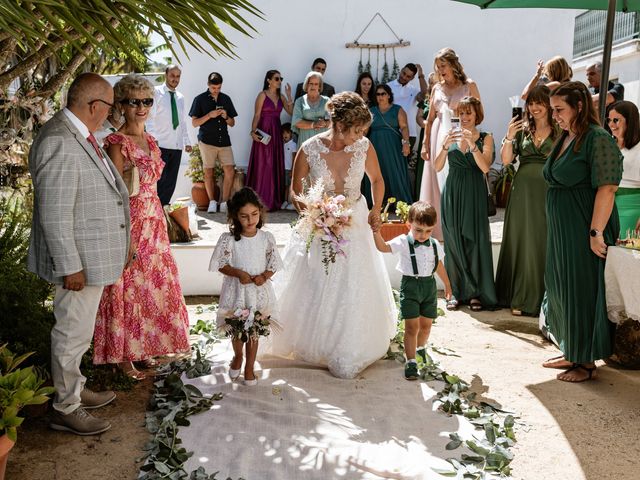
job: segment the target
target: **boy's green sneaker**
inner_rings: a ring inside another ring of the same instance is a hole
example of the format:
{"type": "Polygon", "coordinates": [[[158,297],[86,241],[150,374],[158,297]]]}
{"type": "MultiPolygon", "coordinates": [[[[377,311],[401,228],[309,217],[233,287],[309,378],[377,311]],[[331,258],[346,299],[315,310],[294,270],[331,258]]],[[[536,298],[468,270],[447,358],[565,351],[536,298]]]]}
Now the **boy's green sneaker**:
{"type": "Polygon", "coordinates": [[[414,362],[406,362],[405,365],[404,371],[404,375],[406,380],[417,380],[419,377],[417,364],[414,362]]]}
{"type": "Polygon", "coordinates": [[[426,349],[424,348],[418,348],[416,352],[417,360],[423,364],[423,365],[427,363],[427,356],[426,349]]]}

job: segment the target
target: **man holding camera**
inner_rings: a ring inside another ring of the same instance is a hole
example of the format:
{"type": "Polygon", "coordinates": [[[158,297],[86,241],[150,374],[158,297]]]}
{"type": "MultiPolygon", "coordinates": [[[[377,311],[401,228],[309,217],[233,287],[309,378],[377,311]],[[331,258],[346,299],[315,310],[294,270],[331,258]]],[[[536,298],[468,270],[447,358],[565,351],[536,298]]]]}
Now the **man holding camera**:
{"type": "Polygon", "coordinates": [[[223,78],[219,73],[213,72],[208,77],[208,90],[195,97],[189,113],[193,127],[199,127],[198,138],[203,162],[205,185],[210,201],[207,213],[214,213],[219,209],[214,192],[214,184],[215,180],[214,169],[216,162],[220,162],[223,169],[223,186],[220,201],[220,212],[227,212],[227,202],[232,187],[235,171],[235,167],[228,127],[234,127],[237,113],[230,97],[221,92],[223,78]]]}

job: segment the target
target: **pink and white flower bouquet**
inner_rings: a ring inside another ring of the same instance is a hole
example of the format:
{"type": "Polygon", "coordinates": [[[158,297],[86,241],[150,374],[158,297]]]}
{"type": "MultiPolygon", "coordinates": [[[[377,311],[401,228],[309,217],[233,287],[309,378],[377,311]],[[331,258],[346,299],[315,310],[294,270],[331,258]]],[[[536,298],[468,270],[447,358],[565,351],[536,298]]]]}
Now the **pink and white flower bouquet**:
{"type": "Polygon", "coordinates": [[[305,239],[308,252],[315,237],[319,237],[322,250],[322,262],[327,275],[329,263],[335,263],[338,256],[346,257],[344,247],[349,241],[344,234],[345,230],[350,224],[352,216],[352,210],[349,206],[344,195],[327,195],[323,180],[319,179],[316,183],[303,194],[296,196],[296,200],[306,205],[294,229],[305,239]]]}
{"type": "Polygon", "coordinates": [[[251,308],[237,308],[236,310],[228,312],[228,316],[224,318],[225,324],[223,328],[227,337],[240,340],[246,343],[249,339],[256,340],[261,336],[268,336],[271,331],[271,317],[251,308]]]}

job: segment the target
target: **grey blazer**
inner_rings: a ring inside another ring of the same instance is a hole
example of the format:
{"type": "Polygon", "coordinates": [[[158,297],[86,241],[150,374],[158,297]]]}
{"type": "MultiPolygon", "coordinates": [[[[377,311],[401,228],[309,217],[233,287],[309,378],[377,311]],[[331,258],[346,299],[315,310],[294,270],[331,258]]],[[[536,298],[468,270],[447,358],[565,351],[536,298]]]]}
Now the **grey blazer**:
{"type": "Polygon", "coordinates": [[[64,113],[60,111],[42,127],[30,150],[29,167],[34,187],[34,207],[28,261],[28,269],[51,283],[62,284],[64,276],[84,270],[87,285],[108,285],[117,281],[122,273],[129,247],[130,235],[129,199],[127,189],[114,165],[108,160],[115,182],[92,146],[82,135],[64,113]]]}

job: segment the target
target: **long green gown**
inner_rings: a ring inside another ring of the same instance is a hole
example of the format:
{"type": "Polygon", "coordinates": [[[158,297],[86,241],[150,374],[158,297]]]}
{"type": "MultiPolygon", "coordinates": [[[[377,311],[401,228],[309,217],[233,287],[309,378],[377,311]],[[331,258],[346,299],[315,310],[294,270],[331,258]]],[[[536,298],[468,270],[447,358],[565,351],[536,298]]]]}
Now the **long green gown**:
{"type": "MultiPolygon", "coordinates": [[[[547,223],[547,249],[545,279],[546,293],[546,320],[550,329],[566,359],[572,362],[585,363],[609,357],[613,351],[613,338],[615,325],[607,319],[604,278],[605,260],[598,257],[591,251],[589,234],[597,189],[602,185],[618,185],[622,176],[622,156],[612,137],[599,126],[591,125],[579,150],[574,152],[575,138],[563,152],[559,153],[562,143],[562,137],[546,162],[543,172],[549,186],[546,205],[547,223]]],[[[604,239],[607,245],[614,245],[619,228],[618,213],[615,204],[604,232],[604,239]]]]}
{"type": "MultiPolygon", "coordinates": [[[[415,175],[414,196],[415,202],[419,200],[421,184],[425,161],[421,158],[421,152],[424,136],[425,127],[421,127],[419,134],[419,138],[417,148],[417,160],[415,170],[415,175]]],[[[423,120],[427,120],[429,113],[430,103],[428,98],[418,104],[418,109],[421,110],[423,120]]]]}
{"type": "MultiPolygon", "coordinates": [[[[381,172],[385,183],[385,200],[389,197],[394,197],[399,201],[403,201],[412,204],[411,184],[409,179],[407,158],[402,155],[402,138],[399,127],[398,114],[401,107],[394,103],[385,113],[381,112],[377,106],[371,108],[373,117],[368,136],[377,154],[381,172]]],[[[363,186],[363,194],[370,196],[370,184],[367,178],[363,186]]]]}
{"type": "MultiPolygon", "coordinates": [[[[445,267],[451,283],[453,294],[459,302],[466,303],[475,298],[479,299],[484,307],[494,306],[497,302],[494,283],[492,254],[487,206],[487,187],[483,172],[478,167],[471,153],[463,153],[454,143],[448,151],[449,173],[442,192],[442,223],[445,251],[445,267]]],[[[483,142],[486,132],[481,132],[476,144],[479,149],[483,150],[483,142]]]]}
{"type": "Polygon", "coordinates": [[[545,162],[552,149],[554,141],[548,136],[540,146],[536,146],[531,135],[519,131],[516,135],[513,151],[520,163],[513,182],[505,214],[502,241],[496,276],[496,290],[500,306],[519,310],[529,315],[538,316],[544,292],[544,279],[547,229],[545,211],[545,199],[547,191],[547,185],[542,173],[545,162]]]}

